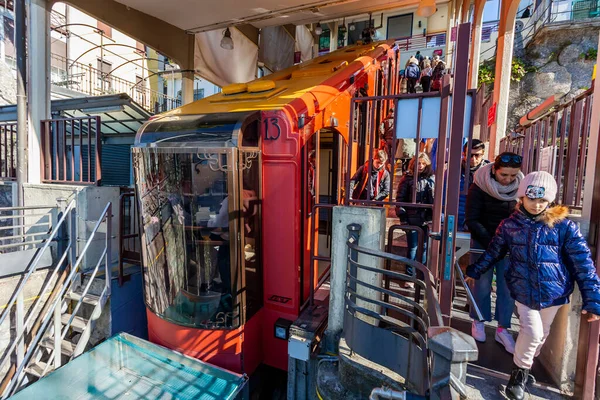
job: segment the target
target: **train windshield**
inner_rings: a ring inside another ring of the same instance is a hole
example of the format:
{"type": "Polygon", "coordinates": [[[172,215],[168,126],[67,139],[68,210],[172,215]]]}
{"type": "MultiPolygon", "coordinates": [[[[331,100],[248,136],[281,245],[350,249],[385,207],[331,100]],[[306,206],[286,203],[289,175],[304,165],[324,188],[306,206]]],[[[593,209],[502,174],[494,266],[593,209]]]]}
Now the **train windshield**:
{"type": "Polygon", "coordinates": [[[187,143],[191,142],[223,146],[234,147],[238,145],[238,137],[243,121],[247,120],[250,113],[222,113],[220,114],[165,116],[149,122],[142,127],[136,137],[136,144],[151,143],[187,143]]]}
{"type": "Polygon", "coordinates": [[[259,152],[255,150],[222,147],[206,148],[200,142],[190,143],[183,146],[170,146],[134,147],[134,162],[136,173],[136,184],[142,218],[145,298],[147,306],[160,317],[176,324],[206,329],[229,329],[238,327],[262,305],[261,278],[256,272],[260,270],[258,249],[259,211],[259,152]]]}

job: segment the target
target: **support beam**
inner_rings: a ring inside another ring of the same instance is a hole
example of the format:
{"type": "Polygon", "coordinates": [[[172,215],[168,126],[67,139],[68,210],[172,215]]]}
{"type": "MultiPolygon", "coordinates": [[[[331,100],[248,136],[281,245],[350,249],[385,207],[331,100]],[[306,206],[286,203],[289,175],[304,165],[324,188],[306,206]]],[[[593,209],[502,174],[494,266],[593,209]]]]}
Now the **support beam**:
{"type": "Polygon", "coordinates": [[[28,92],[35,95],[28,97],[28,136],[27,161],[28,165],[27,178],[27,183],[41,183],[41,121],[50,117],[51,111],[50,92],[50,53],[51,49],[50,36],[50,7],[46,0],[31,0],[29,9],[28,40],[28,59],[29,73],[28,92]]]}
{"type": "Polygon", "coordinates": [[[259,34],[260,30],[252,25],[248,24],[243,24],[245,25],[240,25],[235,27],[251,41],[258,46],[259,44],[259,34]]]}
{"type": "Polygon", "coordinates": [[[25,0],[16,0],[15,3],[15,42],[17,61],[17,166],[16,176],[17,180],[17,205],[21,207],[24,205],[23,198],[23,184],[27,182],[27,100],[27,75],[26,34],[27,22],[25,0]]]}
{"type": "Polygon", "coordinates": [[[194,72],[182,72],[182,105],[188,104],[193,102],[194,92],[194,72]]]}
{"type": "MultiPolygon", "coordinates": [[[[193,63],[193,55],[191,59],[188,49],[188,39],[194,35],[188,35],[185,31],[162,20],[126,6],[113,0],[68,0],[67,3],[137,40],[143,43],[174,60],[181,66],[188,66],[193,63]]],[[[49,7],[57,1],[51,0],[49,7]]]]}
{"type": "Polygon", "coordinates": [[[457,26],[456,22],[457,8],[460,6],[455,2],[459,2],[462,0],[454,0],[448,3],[448,11],[446,41],[446,53],[445,57],[446,67],[449,69],[453,67],[453,56],[455,44],[452,40],[452,31],[455,26],[457,26]]]}
{"type": "MultiPolygon", "coordinates": [[[[586,184],[584,188],[584,196],[582,214],[582,225],[589,222],[588,233],[588,240],[595,249],[595,257],[597,272],[600,272],[600,213],[599,209],[600,201],[600,163],[598,163],[600,151],[600,101],[594,101],[592,107],[589,140],[589,147],[585,173],[586,184]]],[[[600,333],[600,322],[586,323],[586,316],[581,316],[575,385],[575,397],[586,400],[590,400],[594,398],[599,351],[598,340],[600,333]]],[[[600,99],[600,86],[596,79],[593,83],[594,89],[594,99],[600,99]]],[[[598,55],[596,65],[600,65],[600,55],[598,55]]],[[[586,227],[582,226],[582,231],[586,227]]]]}
{"type": "Polygon", "coordinates": [[[330,26],[333,25],[330,30],[330,50],[331,52],[337,50],[338,38],[338,30],[339,22],[335,21],[331,24],[330,22],[330,26]]]}
{"type": "Polygon", "coordinates": [[[460,21],[461,23],[465,23],[469,22],[469,15],[471,0],[462,0],[462,3],[460,17],[460,21]]]}
{"type": "Polygon", "coordinates": [[[476,0],[474,7],[474,14],[472,28],[472,40],[470,60],[469,79],[469,89],[477,89],[478,83],[478,75],[480,60],[481,47],[482,27],[483,13],[485,5],[485,0],[476,0]]]}
{"type": "Polygon", "coordinates": [[[519,4],[519,0],[504,0],[501,5],[501,9],[495,70],[495,77],[493,97],[493,104],[496,103],[496,120],[490,130],[490,136],[489,157],[492,158],[496,155],[499,144],[501,138],[505,136],[507,125],[508,107],[510,87],[511,68],[512,64],[514,39],[516,16],[519,4]]]}

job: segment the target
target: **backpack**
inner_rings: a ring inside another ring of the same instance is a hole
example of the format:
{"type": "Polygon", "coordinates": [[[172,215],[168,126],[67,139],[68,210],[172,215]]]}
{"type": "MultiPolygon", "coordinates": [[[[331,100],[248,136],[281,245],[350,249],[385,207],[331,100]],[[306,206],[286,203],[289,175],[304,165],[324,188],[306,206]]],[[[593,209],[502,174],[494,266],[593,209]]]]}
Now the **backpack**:
{"type": "Polygon", "coordinates": [[[410,64],[406,69],[406,76],[409,78],[413,78],[417,79],[419,78],[419,74],[420,72],[417,66],[413,64],[410,64]]]}

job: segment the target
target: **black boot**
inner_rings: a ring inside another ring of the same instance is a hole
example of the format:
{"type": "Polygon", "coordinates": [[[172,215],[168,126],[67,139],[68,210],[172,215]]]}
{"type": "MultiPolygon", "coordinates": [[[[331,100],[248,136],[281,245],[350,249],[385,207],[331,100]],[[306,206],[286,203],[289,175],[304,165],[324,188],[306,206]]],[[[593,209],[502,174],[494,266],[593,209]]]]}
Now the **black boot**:
{"type": "Polygon", "coordinates": [[[509,399],[514,400],[520,400],[524,399],[525,391],[526,384],[528,383],[529,370],[516,367],[512,370],[510,379],[506,387],[505,393],[509,399]]]}

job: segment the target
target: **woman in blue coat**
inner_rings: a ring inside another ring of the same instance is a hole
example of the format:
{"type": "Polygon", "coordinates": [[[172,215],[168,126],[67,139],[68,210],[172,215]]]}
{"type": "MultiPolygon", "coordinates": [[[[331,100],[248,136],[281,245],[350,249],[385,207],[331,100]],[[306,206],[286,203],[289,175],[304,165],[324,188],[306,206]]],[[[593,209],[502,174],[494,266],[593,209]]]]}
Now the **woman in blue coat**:
{"type": "Polygon", "coordinates": [[[600,283],[588,246],[577,225],[567,218],[568,208],[563,206],[547,207],[557,195],[557,185],[552,175],[545,172],[533,172],[526,176],[520,183],[517,195],[521,202],[515,212],[501,223],[486,251],[475,264],[467,268],[468,282],[479,278],[509,252],[509,267],[505,273],[505,278],[512,297],[516,302],[519,314],[520,328],[513,359],[515,365],[505,394],[511,399],[523,400],[529,371],[545,340],[558,310],[563,305],[568,303],[576,281],[583,297],[583,313],[589,315],[588,321],[600,320],[600,283]]]}

